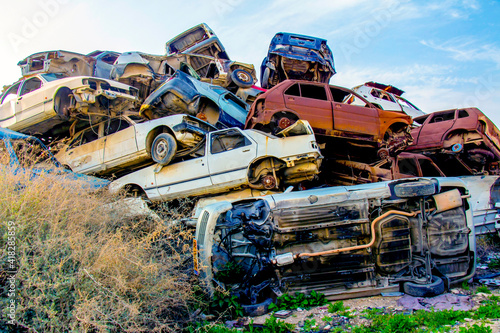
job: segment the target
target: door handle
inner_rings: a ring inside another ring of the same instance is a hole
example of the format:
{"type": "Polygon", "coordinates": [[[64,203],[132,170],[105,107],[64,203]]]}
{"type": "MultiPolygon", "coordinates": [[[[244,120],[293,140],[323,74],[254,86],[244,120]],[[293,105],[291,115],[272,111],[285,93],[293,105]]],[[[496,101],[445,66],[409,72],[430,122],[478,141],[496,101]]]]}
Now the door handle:
{"type": "Polygon", "coordinates": [[[243,152],[249,152],[250,150],[251,149],[247,149],[243,150],[243,152]]]}
{"type": "Polygon", "coordinates": [[[22,96],[17,99],[18,101],[22,100],[23,97],[22,96]]]}
{"type": "Polygon", "coordinates": [[[288,100],[294,101],[295,99],[296,98],[290,97],[288,97],[288,100]]]}

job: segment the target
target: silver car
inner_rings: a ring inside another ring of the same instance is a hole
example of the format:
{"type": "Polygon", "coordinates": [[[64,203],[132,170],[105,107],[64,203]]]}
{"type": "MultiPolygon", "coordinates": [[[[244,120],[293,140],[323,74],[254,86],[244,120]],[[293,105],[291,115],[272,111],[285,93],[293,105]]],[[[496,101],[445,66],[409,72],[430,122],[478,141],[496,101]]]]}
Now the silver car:
{"type": "Polygon", "coordinates": [[[464,183],[457,178],[415,178],[396,181],[358,185],[346,187],[342,186],[272,195],[233,202],[220,202],[205,207],[198,220],[193,248],[196,273],[205,278],[208,289],[213,291],[217,286],[222,287],[238,297],[250,313],[281,293],[299,291],[307,293],[313,290],[324,293],[328,299],[342,299],[379,294],[385,292],[403,291],[413,296],[432,296],[442,293],[450,284],[468,280],[474,275],[476,262],[475,237],[471,209],[467,199],[469,195],[464,183]]]}
{"type": "Polygon", "coordinates": [[[179,157],[190,153],[205,136],[209,131],[216,130],[213,126],[192,116],[184,115],[175,115],[152,120],[148,120],[133,114],[128,115],[124,114],[96,124],[77,133],[73,137],[56,155],[57,159],[64,165],[76,172],[87,174],[91,173],[103,176],[112,174],[119,175],[132,171],[145,164],[159,163],[166,166],[175,156],[179,157]]]}

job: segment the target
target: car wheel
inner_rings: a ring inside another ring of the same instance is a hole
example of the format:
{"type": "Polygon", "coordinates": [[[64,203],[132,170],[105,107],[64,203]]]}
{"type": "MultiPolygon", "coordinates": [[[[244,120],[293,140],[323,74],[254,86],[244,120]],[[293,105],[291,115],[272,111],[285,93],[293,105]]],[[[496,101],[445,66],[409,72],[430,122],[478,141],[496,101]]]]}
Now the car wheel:
{"type": "Polygon", "coordinates": [[[172,159],[176,153],[177,145],[175,138],[171,134],[165,133],[160,133],[154,140],[152,144],[151,150],[151,154],[153,161],[162,165],[167,165],[172,159]]]}
{"type": "Polygon", "coordinates": [[[254,80],[252,76],[248,71],[241,69],[235,69],[231,74],[230,76],[232,81],[233,82],[238,86],[242,88],[248,88],[252,86],[254,82],[254,80]]]}
{"type": "Polygon", "coordinates": [[[424,180],[417,180],[419,181],[401,183],[394,186],[394,191],[397,197],[406,198],[421,196],[427,196],[435,194],[435,186],[432,182],[424,180]]]}
{"type": "Polygon", "coordinates": [[[439,295],[444,292],[444,283],[441,278],[436,276],[432,276],[432,282],[428,284],[419,284],[411,282],[405,282],[403,286],[405,293],[412,296],[417,297],[431,297],[439,295]]]}

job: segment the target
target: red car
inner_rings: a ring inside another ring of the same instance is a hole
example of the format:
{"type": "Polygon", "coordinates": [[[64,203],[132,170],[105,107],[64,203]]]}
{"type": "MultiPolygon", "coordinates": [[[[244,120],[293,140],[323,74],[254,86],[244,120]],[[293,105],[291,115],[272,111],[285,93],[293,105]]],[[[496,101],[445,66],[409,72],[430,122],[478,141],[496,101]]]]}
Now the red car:
{"type": "Polygon", "coordinates": [[[384,158],[391,154],[404,150],[412,140],[410,133],[411,117],[401,112],[381,110],[356,93],[349,89],[322,83],[297,80],[286,80],[261,95],[255,100],[247,117],[245,128],[249,129],[253,128],[275,133],[287,127],[299,119],[306,119],[311,125],[319,142],[326,142],[328,137],[346,140],[356,146],[377,148],[379,157],[384,158]]]}
{"type": "Polygon", "coordinates": [[[465,108],[440,111],[414,118],[415,123],[420,124],[411,131],[414,141],[412,145],[408,147],[406,151],[417,152],[427,152],[434,153],[434,158],[439,166],[447,174],[454,174],[446,171],[452,160],[472,174],[484,173],[499,174],[498,161],[500,161],[500,133],[497,127],[477,108],[465,108]]]}

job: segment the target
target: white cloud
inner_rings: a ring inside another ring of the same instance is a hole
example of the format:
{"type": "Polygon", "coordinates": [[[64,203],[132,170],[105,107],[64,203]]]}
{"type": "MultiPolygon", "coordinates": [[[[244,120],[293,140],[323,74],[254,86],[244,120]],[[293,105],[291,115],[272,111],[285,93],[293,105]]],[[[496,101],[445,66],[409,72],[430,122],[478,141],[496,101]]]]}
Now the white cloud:
{"type": "Polygon", "coordinates": [[[439,43],[432,40],[422,40],[420,43],[433,49],[449,53],[452,58],[458,61],[487,61],[494,62],[500,68],[500,48],[495,45],[490,43],[488,44],[479,45],[478,41],[472,38],[464,37],[456,37],[445,42],[439,43]]]}

